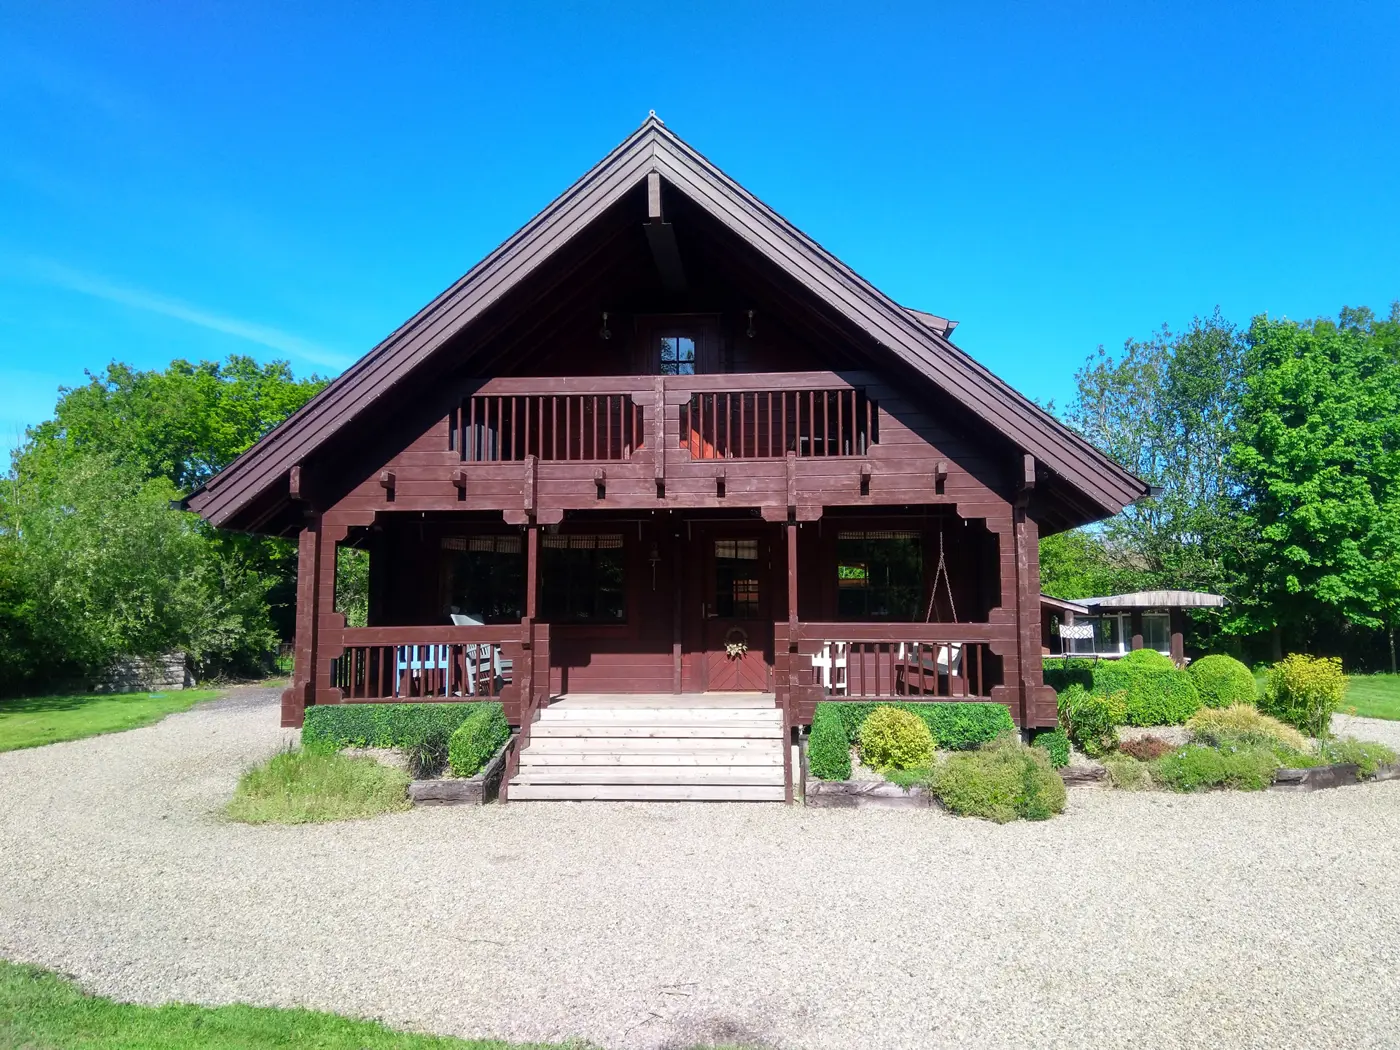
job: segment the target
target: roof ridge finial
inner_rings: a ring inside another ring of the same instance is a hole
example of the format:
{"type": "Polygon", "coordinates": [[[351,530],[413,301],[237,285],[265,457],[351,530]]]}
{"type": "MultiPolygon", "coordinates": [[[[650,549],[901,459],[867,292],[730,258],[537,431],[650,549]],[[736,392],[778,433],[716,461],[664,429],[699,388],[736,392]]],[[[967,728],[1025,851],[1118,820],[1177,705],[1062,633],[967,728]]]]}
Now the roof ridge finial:
{"type": "Polygon", "coordinates": [[[658,117],[656,112],[654,109],[650,109],[648,119],[655,121],[663,126],[665,125],[665,121],[658,117]]]}

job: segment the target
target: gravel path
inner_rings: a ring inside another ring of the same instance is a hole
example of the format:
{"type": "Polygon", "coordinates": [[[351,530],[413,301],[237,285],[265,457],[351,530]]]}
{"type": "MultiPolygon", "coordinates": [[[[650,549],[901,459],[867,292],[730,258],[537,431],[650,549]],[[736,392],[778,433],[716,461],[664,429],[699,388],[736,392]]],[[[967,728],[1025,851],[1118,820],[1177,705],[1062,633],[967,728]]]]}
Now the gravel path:
{"type": "Polygon", "coordinates": [[[805,810],[774,805],[554,804],[428,809],[338,825],[250,829],[216,816],[242,768],[282,746],[274,694],[245,692],[136,731],[0,755],[0,955],[68,971],[96,992],[131,1000],[296,1004],[381,1018],[400,1027],[521,1039],[585,1038],[608,1048],[677,1048],[708,1040],[809,1048],[1046,1047],[1393,1047],[1400,1023],[1400,781],[1309,794],[1217,794],[1195,797],[1074,791],[1067,816],[1042,824],[991,825],[930,812],[805,810]]]}

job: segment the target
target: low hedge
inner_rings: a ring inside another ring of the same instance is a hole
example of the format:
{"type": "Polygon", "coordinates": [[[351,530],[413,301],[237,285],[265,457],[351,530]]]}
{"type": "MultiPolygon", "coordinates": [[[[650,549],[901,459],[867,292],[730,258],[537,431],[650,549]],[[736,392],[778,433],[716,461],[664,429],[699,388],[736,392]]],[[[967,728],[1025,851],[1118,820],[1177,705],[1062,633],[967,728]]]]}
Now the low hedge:
{"type": "Polygon", "coordinates": [[[1054,771],[1046,751],[1035,747],[1025,747],[1013,734],[972,752],[951,755],[930,772],[929,789],[947,809],[959,815],[982,817],[1001,824],[1016,819],[1043,820],[1064,811],[1067,794],[1063,779],[1054,771]]]}
{"type": "MultiPolygon", "coordinates": [[[[1126,724],[1133,726],[1179,725],[1185,723],[1202,705],[1201,697],[1189,675],[1171,666],[1169,660],[1166,667],[1148,658],[1125,659],[1102,662],[1095,671],[1093,692],[1100,695],[1125,694],[1126,706],[1126,724]]],[[[1154,651],[1153,656],[1166,660],[1154,651]]]]}
{"type": "Polygon", "coordinates": [[[1093,689],[1093,675],[1097,661],[1084,658],[1068,657],[1051,657],[1043,659],[1043,681],[1058,693],[1077,683],[1087,690],[1093,689]]]}
{"type": "Polygon", "coordinates": [[[817,704],[808,745],[809,770],[819,779],[842,780],[850,776],[849,750],[869,714],[879,706],[893,707],[917,715],[928,727],[937,748],[949,750],[971,750],[995,739],[1002,734],[1016,729],[1009,710],[1000,703],[962,702],[932,703],[912,702],[824,701],[817,704]]]}
{"type": "Polygon", "coordinates": [[[1256,704],[1257,692],[1254,677],[1247,666],[1230,656],[1223,654],[1211,654],[1194,661],[1186,669],[1201,696],[1204,706],[1208,708],[1227,708],[1239,704],[1252,705],[1256,704]]]}
{"type": "Polygon", "coordinates": [[[509,738],[510,732],[501,703],[485,702],[471,705],[474,709],[452,734],[448,742],[448,764],[454,775],[464,777],[472,776],[479,772],[509,738]]]}
{"type": "Polygon", "coordinates": [[[305,712],[301,738],[303,746],[320,748],[369,747],[384,748],[403,747],[412,741],[420,739],[431,729],[439,729],[449,737],[477,708],[500,705],[469,701],[433,703],[366,703],[311,706],[305,712]]]}

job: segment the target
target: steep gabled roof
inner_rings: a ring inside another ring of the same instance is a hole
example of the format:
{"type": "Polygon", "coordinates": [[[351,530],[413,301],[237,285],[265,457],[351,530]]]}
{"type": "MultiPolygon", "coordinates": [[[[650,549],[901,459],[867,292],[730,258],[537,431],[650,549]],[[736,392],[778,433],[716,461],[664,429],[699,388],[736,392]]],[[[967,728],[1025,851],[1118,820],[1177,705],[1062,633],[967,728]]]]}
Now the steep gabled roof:
{"type": "Polygon", "coordinates": [[[531,221],[329,385],[312,400],[187,499],[186,504],[217,525],[224,524],[286,478],[291,468],[304,460],[539,267],[544,261],[654,172],[771,263],[868,335],[871,341],[923,375],[1081,493],[1106,516],[1147,494],[1147,486],[949,342],[950,322],[901,307],[741,187],[652,116],[630,136],[531,221]]]}

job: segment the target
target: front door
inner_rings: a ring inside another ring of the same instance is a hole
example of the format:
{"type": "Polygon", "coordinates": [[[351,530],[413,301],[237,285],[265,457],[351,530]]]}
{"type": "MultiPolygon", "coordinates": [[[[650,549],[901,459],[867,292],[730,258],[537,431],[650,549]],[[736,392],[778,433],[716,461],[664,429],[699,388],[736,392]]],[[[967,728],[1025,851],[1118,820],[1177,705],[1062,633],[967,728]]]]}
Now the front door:
{"type": "Polygon", "coordinates": [[[767,691],[771,686],[769,655],[773,642],[773,627],[769,604],[770,548],[769,539],[752,534],[717,534],[706,539],[704,576],[705,580],[704,627],[708,689],[712,691],[767,691]]]}

